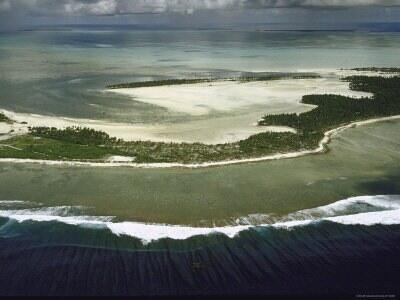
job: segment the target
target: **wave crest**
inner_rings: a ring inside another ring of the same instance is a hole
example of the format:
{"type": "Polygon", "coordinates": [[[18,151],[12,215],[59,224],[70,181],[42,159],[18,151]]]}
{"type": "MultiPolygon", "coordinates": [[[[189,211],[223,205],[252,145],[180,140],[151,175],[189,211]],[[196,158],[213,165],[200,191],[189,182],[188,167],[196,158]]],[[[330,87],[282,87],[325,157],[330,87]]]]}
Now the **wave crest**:
{"type": "MultiPolygon", "coordinates": [[[[214,234],[223,234],[231,238],[243,231],[253,228],[271,227],[288,229],[298,226],[304,226],[324,221],[334,222],[346,225],[363,225],[367,226],[379,224],[388,225],[400,224],[400,195],[380,195],[376,196],[363,196],[350,198],[338,201],[328,205],[303,210],[290,214],[271,223],[257,224],[257,215],[252,215],[243,219],[250,224],[221,227],[196,227],[161,224],[149,224],[134,222],[112,222],[116,218],[112,216],[100,216],[88,215],[89,209],[81,206],[70,206],[19,208],[11,209],[11,206],[26,205],[33,205],[33,203],[21,201],[0,201],[0,216],[20,223],[27,222],[59,222],[71,225],[86,227],[107,229],[116,235],[125,235],[140,239],[144,242],[149,242],[166,238],[178,240],[184,240],[194,236],[214,234]]],[[[268,215],[259,215],[264,221],[268,219],[268,215]]]]}

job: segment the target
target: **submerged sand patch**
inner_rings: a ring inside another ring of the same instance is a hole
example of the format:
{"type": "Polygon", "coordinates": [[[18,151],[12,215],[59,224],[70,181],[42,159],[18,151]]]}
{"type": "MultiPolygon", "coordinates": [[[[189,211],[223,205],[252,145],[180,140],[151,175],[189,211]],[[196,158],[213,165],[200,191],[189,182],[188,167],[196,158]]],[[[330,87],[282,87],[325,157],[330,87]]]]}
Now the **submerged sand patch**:
{"type": "Polygon", "coordinates": [[[106,132],[111,136],[129,141],[178,142],[216,144],[237,142],[255,134],[268,131],[275,132],[296,132],[291,128],[280,126],[257,126],[257,122],[264,114],[300,113],[311,110],[314,106],[299,103],[303,96],[309,94],[335,94],[353,97],[370,97],[370,93],[349,90],[349,83],[341,80],[339,73],[325,73],[323,78],[301,79],[287,79],[255,82],[219,81],[207,83],[110,90],[108,92],[122,94],[130,97],[135,101],[156,105],[188,115],[185,121],[169,123],[142,123],[138,124],[109,121],[71,118],[18,113],[3,110],[2,112],[18,123],[18,131],[26,132],[28,127],[54,127],[60,129],[72,126],[87,127],[106,132]],[[22,125],[23,121],[28,124],[22,125]]]}
{"type": "MultiPolygon", "coordinates": [[[[264,127],[256,126],[255,122],[259,117],[259,113],[250,115],[216,118],[208,120],[200,120],[191,122],[167,124],[140,124],[120,123],[86,119],[79,119],[32,114],[18,113],[4,110],[0,110],[2,112],[10,118],[16,121],[14,127],[18,128],[18,132],[23,133],[28,132],[28,127],[52,127],[60,129],[73,126],[90,128],[108,133],[112,137],[120,138],[126,141],[143,141],[189,143],[199,142],[209,144],[213,144],[235,142],[249,137],[254,134],[268,131],[281,132],[290,131],[295,132],[290,128],[282,126],[274,126],[264,127]]],[[[9,135],[5,135],[4,139],[9,138],[9,135]]]]}
{"type": "Polygon", "coordinates": [[[195,116],[209,114],[214,111],[228,112],[251,106],[259,105],[272,107],[298,104],[303,95],[312,94],[336,94],[345,96],[356,97],[369,96],[372,94],[350,90],[348,82],[341,81],[338,77],[331,78],[291,79],[250,82],[226,81],[221,81],[181,85],[115,89],[109,90],[109,92],[115,93],[131,97],[135,101],[142,102],[163,107],[173,111],[189,114],[195,116]]]}

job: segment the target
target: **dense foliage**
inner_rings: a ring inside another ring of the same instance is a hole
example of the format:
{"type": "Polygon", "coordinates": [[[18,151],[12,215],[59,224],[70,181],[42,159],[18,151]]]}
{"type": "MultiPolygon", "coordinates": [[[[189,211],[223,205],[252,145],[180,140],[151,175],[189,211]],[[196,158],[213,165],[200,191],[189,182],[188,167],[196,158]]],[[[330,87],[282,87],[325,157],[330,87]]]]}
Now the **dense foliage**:
{"type": "Polygon", "coordinates": [[[301,102],[316,106],[312,110],[299,115],[295,114],[265,115],[259,123],[260,126],[288,126],[296,129],[296,133],[278,133],[268,132],[258,134],[240,142],[216,145],[177,143],[162,143],[146,141],[127,142],[113,138],[105,133],[86,128],[73,127],[62,130],[51,128],[31,128],[31,135],[18,137],[8,141],[6,145],[0,144],[0,157],[36,158],[43,159],[61,159],[94,160],[103,161],[106,156],[115,155],[134,157],[137,163],[165,162],[196,163],[210,161],[218,161],[244,158],[303,150],[315,149],[323,137],[326,131],[354,121],[394,115],[400,115],[400,77],[387,78],[379,77],[353,76],[345,79],[353,90],[369,92],[374,95],[369,98],[361,98],[357,99],[338,95],[305,95],[301,102]]]}
{"type": "MultiPolygon", "coordinates": [[[[387,116],[400,114],[400,77],[385,78],[380,77],[352,76],[344,79],[348,81],[352,90],[368,92],[372,93],[374,97],[356,99],[348,97],[336,95],[307,95],[303,97],[302,103],[317,106],[312,110],[299,115],[293,114],[265,115],[258,125],[265,126],[287,126],[297,129],[297,134],[291,134],[287,139],[286,146],[291,145],[292,149],[301,148],[306,149],[310,149],[315,147],[326,131],[354,121],[364,120],[370,118],[387,116]]],[[[264,143],[263,139],[259,138],[260,142],[252,148],[256,148],[264,143]]]]}
{"type": "Polygon", "coordinates": [[[369,71],[374,72],[391,73],[396,73],[400,72],[400,68],[396,67],[368,67],[364,68],[355,68],[351,70],[360,71],[369,71]]]}
{"type": "Polygon", "coordinates": [[[293,114],[269,115],[265,116],[259,123],[261,125],[278,125],[289,126],[297,129],[300,133],[318,131],[324,131],[352,121],[361,120],[373,117],[377,117],[400,114],[400,77],[385,78],[379,77],[352,76],[343,79],[350,82],[350,89],[355,90],[373,93],[373,97],[356,99],[348,97],[335,95],[308,95],[303,97],[302,103],[307,104],[315,105],[316,108],[308,112],[299,115],[293,114]]]}
{"type": "Polygon", "coordinates": [[[0,158],[15,158],[28,159],[51,160],[93,160],[102,161],[106,156],[110,155],[110,149],[103,147],[91,145],[85,145],[66,142],[54,139],[40,138],[29,135],[15,137],[0,144],[0,158]]]}
{"type": "Polygon", "coordinates": [[[307,79],[320,78],[320,75],[312,73],[271,73],[273,74],[268,74],[262,75],[258,74],[252,75],[248,75],[240,76],[237,80],[242,82],[261,81],[281,80],[286,79],[307,79]]]}
{"type": "Polygon", "coordinates": [[[215,80],[209,79],[169,79],[167,80],[150,81],[138,82],[126,83],[111,85],[107,86],[108,89],[112,89],[131,88],[148,87],[161,86],[176,85],[193,84],[197,83],[210,82],[215,80]]]}
{"type": "Polygon", "coordinates": [[[3,122],[9,123],[13,121],[7,117],[7,116],[2,113],[0,113],[0,122],[1,122],[5,123],[3,122]]]}
{"type": "Polygon", "coordinates": [[[69,127],[65,129],[61,130],[56,128],[42,127],[35,127],[30,129],[31,135],[38,137],[42,137],[52,139],[83,145],[101,145],[114,144],[120,141],[115,138],[110,137],[107,133],[88,128],[74,127],[69,127]]]}
{"type": "Polygon", "coordinates": [[[202,83],[207,83],[219,81],[239,81],[243,82],[260,81],[264,81],[284,79],[298,79],[317,78],[321,77],[317,74],[311,73],[271,73],[267,74],[259,74],[243,75],[236,78],[207,78],[185,79],[173,79],[153,81],[136,82],[128,83],[116,84],[107,86],[108,89],[135,88],[160,86],[179,85],[191,84],[202,83]]]}

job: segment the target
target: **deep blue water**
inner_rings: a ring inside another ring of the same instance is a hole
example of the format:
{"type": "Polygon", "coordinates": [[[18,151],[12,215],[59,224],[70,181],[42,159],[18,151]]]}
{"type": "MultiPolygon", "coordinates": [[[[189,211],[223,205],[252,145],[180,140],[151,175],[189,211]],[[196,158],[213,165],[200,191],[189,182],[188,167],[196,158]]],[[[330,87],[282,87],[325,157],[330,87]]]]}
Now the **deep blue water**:
{"type": "Polygon", "coordinates": [[[339,225],[328,221],[290,229],[257,228],[243,232],[233,239],[218,234],[191,238],[182,242],[166,239],[144,245],[137,239],[122,236],[118,237],[107,230],[96,230],[57,223],[11,223],[6,219],[1,219],[2,225],[0,243],[0,289],[2,295],[124,295],[251,294],[338,294],[345,295],[368,294],[398,294],[400,290],[400,225],[384,226],[339,225]]]}
{"type": "MultiPolygon", "coordinates": [[[[107,229],[69,225],[59,222],[39,222],[30,219],[21,223],[0,216],[0,295],[135,295],[234,294],[398,294],[400,290],[400,225],[346,225],[325,221],[288,229],[268,227],[258,227],[242,232],[232,239],[220,234],[193,237],[182,241],[163,239],[147,244],[131,236],[119,236],[107,229]]],[[[111,97],[102,91],[107,84],[129,81],[247,72],[342,68],[373,66],[399,66],[400,35],[395,31],[399,24],[391,24],[390,28],[378,27],[393,33],[349,32],[283,32],[227,31],[153,31],[74,28],[70,30],[46,30],[0,35],[0,107],[18,112],[135,122],[161,122],[181,120],[183,116],[121,97],[111,97]]],[[[23,180],[6,169],[2,193],[17,199],[20,191],[29,198],[42,196],[40,189],[60,192],[66,203],[78,193],[83,202],[98,198],[105,199],[116,190],[106,185],[138,184],[130,176],[116,174],[101,180],[86,171],[62,171],[64,176],[75,179],[73,184],[56,175],[35,174],[23,180]],[[87,190],[106,194],[101,196],[90,194],[87,190]],[[100,181],[106,187],[94,188],[100,181]],[[85,176],[93,186],[86,185],[85,176]]],[[[385,157],[374,147],[364,150],[375,152],[362,161],[365,168],[378,176],[385,172],[372,168],[367,160],[381,160],[391,168],[396,168],[395,149],[386,145],[385,157]]],[[[325,164],[309,164],[294,171],[299,177],[316,169],[324,169],[335,175],[335,169],[345,169],[346,162],[332,160],[325,164]]],[[[397,177],[381,179],[369,187],[373,192],[398,193],[397,177]]],[[[164,183],[178,186],[177,191],[186,191],[193,187],[182,177],[164,183]]],[[[155,186],[164,179],[141,174],[145,179],[144,187],[155,186]]],[[[220,197],[233,195],[238,203],[242,185],[238,185],[228,193],[221,192],[220,197]]],[[[262,177],[262,172],[271,172],[271,167],[257,172],[253,177],[262,177]]],[[[351,212],[370,211],[369,203],[363,203],[360,211],[351,212]]],[[[133,189],[121,189],[128,200],[133,189]]],[[[241,178],[251,171],[246,170],[233,176],[241,178]]],[[[265,183],[253,180],[255,190],[265,183]]],[[[169,195],[157,195],[160,200],[174,198],[169,195]]],[[[331,180],[329,176],[321,172],[321,180],[331,180]]],[[[202,187],[213,180],[204,181],[196,179],[202,187]]],[[[136,198],[148,200],[144,192],[136,198]]],[[[222,182],[225,172],[215,177],[222,182]]],[[[360,169],[360,163],[346,167],[360,169]]],[[[367,153],[357,153],[357,160],[367,153]]],[[[133,209],[128,213],[135,215],[139,213],[133,209]]],[[[38,217],[36,209],[31,214],[38,217]]]]}

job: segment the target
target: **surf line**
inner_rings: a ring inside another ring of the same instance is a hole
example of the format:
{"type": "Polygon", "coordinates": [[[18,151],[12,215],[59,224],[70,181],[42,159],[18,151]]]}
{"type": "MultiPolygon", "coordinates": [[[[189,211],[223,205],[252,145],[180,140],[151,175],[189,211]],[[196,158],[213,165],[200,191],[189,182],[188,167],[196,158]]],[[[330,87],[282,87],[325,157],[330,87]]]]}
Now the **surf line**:
{"type": "MultiPolygon", "coordinates": [[[[79,212],[84,213],[88,207],[80,206],[60,206],[52,207],[34,206],[30,208],[22,207],[18,209],[0,209],[0,217],[7,218],[20,224],[26,222],[56,222],[74,226],[96,229],[107,229],[117,236],[128,236],[140,239],[144,245],[162,239],[185,240],[195,236],[207,236],[211,234],[222,234],[230,238],[234,238],[241,232],[258,228],[290,229],[295,227],[306,226],[326,221],[346,225],[362,225],[367,226],[378,225],[395,225],[400,224],[400,195],[368,195],[364,196],[351,197],[325,205],[293,212],[272,223],[265,223],[255,224],[247,223],[217,227],[196,227],[189,225],[178,225],[155,223],[142,223],[129,221],[113,222],[114,216],[95,216],[75,213],[79,212]],[[367,212],[363,210],[364,203],[375,209],[367,212]]],[[[0,206],[18,204],[30,204],[30,202],[18,201],[0,201],[0,206]]]]}

